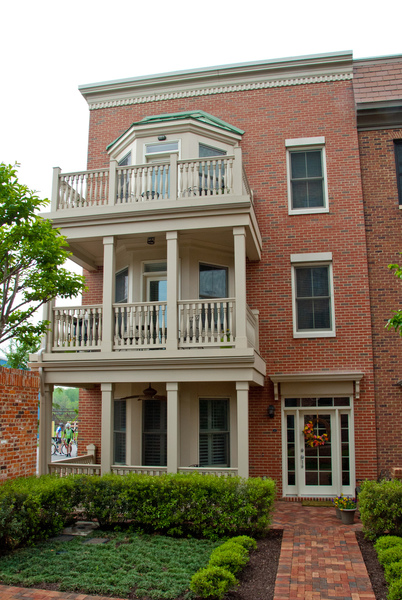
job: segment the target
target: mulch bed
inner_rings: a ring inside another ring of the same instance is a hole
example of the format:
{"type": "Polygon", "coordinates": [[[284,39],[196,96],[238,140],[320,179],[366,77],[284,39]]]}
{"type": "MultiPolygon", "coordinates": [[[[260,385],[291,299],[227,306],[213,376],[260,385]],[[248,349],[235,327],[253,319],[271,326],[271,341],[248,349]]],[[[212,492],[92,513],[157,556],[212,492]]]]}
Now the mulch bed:
{"type": "Polygon", "coordinates": [[[388,591],[384,575],[384,568],[378,563],[377,555],[372,542],[364,538],[363,532],[359,531],[355,533],[365,564],[368,572],[375,596],[376,600],[386,600],[388,591]]]}

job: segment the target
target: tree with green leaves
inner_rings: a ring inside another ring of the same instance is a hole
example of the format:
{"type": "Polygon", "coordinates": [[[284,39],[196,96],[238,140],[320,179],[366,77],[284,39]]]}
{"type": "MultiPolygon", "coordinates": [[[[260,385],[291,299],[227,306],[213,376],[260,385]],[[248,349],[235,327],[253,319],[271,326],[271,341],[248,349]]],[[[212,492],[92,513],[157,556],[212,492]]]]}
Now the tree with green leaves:
{"type": "MultiPolygon", "coordinates": [[[[387,325],[388,329],[392,329],[392,328],[402,336],[402,308],[395,311],[393,316],[388,320],[387,325]]],[[[402,280],[402,266],[398,264],[391,264],[387,266],[394,274],[398,278],[402,280]]]]}
{"type": "Polygon", "coordinates": [[[85,288],[84,277],[71,272],[63,266],[70,254],[66,240],[57,229],[53,229],[51,221],[40,216],[39,211],[48,204],[48,199],[41,199],[25,185],[19,183],[17,175],[17,165],[0,164],[0,343],[11,340],[27,348],[35,346],[49,327],[49,321],[32,322],[31,318],[41,306],[58,296],[64,298],[74,297],[85,288]]]}

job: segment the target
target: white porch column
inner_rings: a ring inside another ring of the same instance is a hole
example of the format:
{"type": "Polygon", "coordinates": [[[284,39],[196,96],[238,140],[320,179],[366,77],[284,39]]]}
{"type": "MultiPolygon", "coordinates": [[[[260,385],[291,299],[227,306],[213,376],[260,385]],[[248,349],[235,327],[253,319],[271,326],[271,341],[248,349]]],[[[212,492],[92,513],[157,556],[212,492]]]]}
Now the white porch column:
{"type": "Polygon", "coordinates": [[[167,395],[167,473],[177,473],[179,465],[179,450],[180,446],[179,433],[179,414],[178,391],[178,383],[176,382],[166,383],[167,395]]]}
{"type": "Polygon", "coordinates": [[[110,472],[112,463],[113,453],[113,393],[112,395],[113,388],[113,384],[109,383],[101,383],[102,403],[101,430],[101,474],[110,472]]]}
{"type": "Polygon", "coordinates": [[[107,236],[103,238],[104,250],[103,281],[103,318],[102,337],[101,352],[111,352],[113,347],[114,327],[114,319],[113,306],[115,290],[115,261],[114,236],[107,236]]]}
{"type": "Polygon", "coordinates": [[[176,350],[178,346],[178,308],[177,304],[178,300],[178,265],[179,261],[178,242],[178,231],[166,231],[167,249],[167,330],[166,348],[169,350],[176,350]]]}
{"type": "Polygon", "coordinates": [[[249,477],[249,450],[248,401],[249,386],[248,382],[236,382],[237,400],[237,421],[238,443],[238,474],[240,477],[247,478],[249,477]]]}
{"type": "MultiPolygon", "coordinates": [[[[52,408],[53,385],[44,384],[46,385],[41,385],[40,402],[39,436],[39,475],[48,474],[48,465],[51,461],[51,438],[52,408]]],[[[43,377],[42,372],[40,377],[43,377]]]]}
{"type": "Polygon", "coordinates": [[[246,232],[244,227],[233,227],[234,245],[235,284],[236,336],[236,348],[247,348],[247,333],[246,329],[247,325],[246,286],[246,232]]]}
{"type": "Polygon", "coordinates": [[[43,339],[42,346],[45,352],[50,353],[52,352],[53,340],[53,333],[55,325],[54,319],[54,315],[55,299],[54,299],[43,305],[43,311],[42,316],[43,320],[46,320],[50,321],[50,331],[45,333],[43,339]]]}

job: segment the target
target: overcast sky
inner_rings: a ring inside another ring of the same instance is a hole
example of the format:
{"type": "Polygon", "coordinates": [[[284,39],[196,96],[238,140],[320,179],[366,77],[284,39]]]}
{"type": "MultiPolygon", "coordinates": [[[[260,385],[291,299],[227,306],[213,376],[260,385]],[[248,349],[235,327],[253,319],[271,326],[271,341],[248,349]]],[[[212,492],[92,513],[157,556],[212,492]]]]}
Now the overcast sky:
{"type": "Polygon", "coordinates": [[[65,2],[54,0],[21,0],[17,3],[3,2],[1,9],[1,25],[0,162],[21,163],[20,181],[39,192],[42,197],[50,197],[53,166],[59,166],[64,171],[86,170],[89,111],[77,85],[171,71],[303,55],[352,50],[355,58],[402,54],[400,28],[402,9],[402,0],[389,0],[385,4],[342,0],[335,3],[311,0],[278,2],[248,0],[244,3],[210,1],[198,2],[172,0],[145,2],[122,0],[115,2],[100,0],[72,0],[65,2]]]}

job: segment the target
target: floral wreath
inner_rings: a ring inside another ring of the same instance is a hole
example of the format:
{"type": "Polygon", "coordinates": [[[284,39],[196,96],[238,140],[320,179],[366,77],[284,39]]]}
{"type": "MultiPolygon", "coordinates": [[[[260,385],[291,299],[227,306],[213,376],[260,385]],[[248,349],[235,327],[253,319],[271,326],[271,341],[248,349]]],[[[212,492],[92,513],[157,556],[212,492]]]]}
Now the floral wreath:
{"type": "MultiPolygon", "coordinates": [[[[306,443],[311,447],[315,447],[322,446],[328,441],[328,435],[329,434],[325,433],[319,436],[314,434],[314,423],[311,419],[305,426],[303,430],[304,435],[306,443]]],[[[318,419],[313,420],[317,423],[318,419]]]]}

